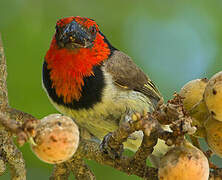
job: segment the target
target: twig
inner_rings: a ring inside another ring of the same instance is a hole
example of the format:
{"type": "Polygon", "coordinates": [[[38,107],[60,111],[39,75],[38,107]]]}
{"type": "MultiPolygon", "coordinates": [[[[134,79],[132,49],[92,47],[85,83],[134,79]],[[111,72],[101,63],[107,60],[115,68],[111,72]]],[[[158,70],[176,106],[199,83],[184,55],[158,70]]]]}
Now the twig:
{"type": "MultiPolygon", "coordinates": [[[[11,173],[11,179],[16,180],[25,180],[26,176],[25,163],[21,153],[14,144],[11,137],[11,132],[6,131],[4,128],[1,128],[0,133],[0,145],[1,143],[0,149],[1,155],[0,153],[1,159],[1,163],[6,163],[6,161],[9,165],[11,173]]],[[[6,111],[8,107],[8,94],[6,82],[7,74],[6,61],[5,57],[2,43],[1,36],[0,37],[0,111],[2,116],[0,119],[1,122],[3,122],[3,115],[6,116],[6,111]]],[[[3,164],[1,165],[4,166],[3,164]]]]}
{"type": "Polygon", "coordinates": [[[30,137],[34,137],[35,135],[35,127],[37,126],[38,120],[32,116],[26,113],[10,108],[8,108],[6,112],[7,112],[6,114],[0,113],[0,123],[9,131],[17,136],[17,141],[20,146],[21,146],[26,142],[27,142],[30,137]],[[13,116],[16,119],[12,119],[13,116]],[[9,113],[9,117],[8,115],[9,113]]]}
{"type": "Polygon", "coordinates": [[[9,165],[11,173],[11,179],[14,180],[25,180],[26,178],[26,174],[25,163],[21,153],[14,144],[11,137],[7,131],[3,130],[1,130],[0,133],[0,143],[1,145],[0,150],[2,159],[4,159],[9,165]]]}
{"type": "Polygon", "coordinates": [[[158,134],[161,129],[160,126],[159,122],[155,119],[153,119],[152,115],[149,113],[145,114],[144,115],[142,118],[142,121],[141,130],[143,130],[144,135],[143,140],[141,144],[141,145],[137,151],[134,156],[135,161],[139,162],[143,162],[142,161],[146,164],[146,160],[148,156],[152,153],[154,149],[152,148],[156,145],[158,138],[158,134]]]}
{"type": "Polygon", "coordinates": [[[0,159],[0,176],[3,175],[6,169],[6,165],[5,167],[6,162],[2,159],[0,159]]]}
{"type": "Polygon", "coordinates": [[[222,178],[222,168],[217,168],[219,169],[214,169],[214,170],[210,172],[210,175],[209,180],[221,180],[222,178]]]}
{"type": "Polygon", "coordinates": [[[3,110],[7,108],[8,106],[8,95],[6,79],[7,79],[7,72],[6,59],[4,54],[3,43],[2,45],[1,33],[0,35],[0,109],[3,110]]]}
{"type": "Polygon", "coordinates": [[[104,155],[100,150],[98,147],[98,144],[94,142],[85,140],[82,140],[82,141],[79,146],[78,150],[75,154],[74,158],[77,156],[91,160],[93,160],[103,165],[107,165],[112,167],[118,170],[126,173],[130,175],[134,174],[142,178],[149,180],[153,180],[157,179],[157,169],[144,165],[143,168],[139,168],[139,171],[138,168],[138,163],[134,163],[134,158],[126,157],[127,156],[122,156],[118,159],[113,159],[108,156],[104,156],[104,155]]]}
{"type": "Polygon", "coordinates": [[[75,176],[76,179],[79,180],[95,180],[96,178],[92,171],[89,168],[85,163],[83,159],[84,158],[78,158],[77,156],[73,156],[75,157],[71,159],[73,160],[68,161],[66,164],[71,170],[75,176]]]}
{"type": "Polygon", "coordinates": [[[188,137],[190,137],[192,144],[198,148],[199,149],[201,149],[200,144],[200,143],[197,137],[191,135],[188,137]]]}
{"type": "Polygon", "coordinates": [[[70,173],[69,167],[68,169],[65,163],[60,163],[62,164],[58,164],[54,166],[53,172],[50,178],[50,180],[68,180],[70,173]]]}

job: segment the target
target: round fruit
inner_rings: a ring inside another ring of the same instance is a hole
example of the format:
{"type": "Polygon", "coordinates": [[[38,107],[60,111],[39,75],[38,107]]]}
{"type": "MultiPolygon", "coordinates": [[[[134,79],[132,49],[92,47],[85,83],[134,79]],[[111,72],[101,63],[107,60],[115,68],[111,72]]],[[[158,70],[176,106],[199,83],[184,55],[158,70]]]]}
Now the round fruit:
{"type": "Polygon", "coordinates": [[[38,125],[36,129],[36,135],[34,139],[36,145],[31,144],[31,147],[33,151],[37,156],[37,157],[43,161],[48,163],[55,164],[63,162],[71,158],[76,151],[78,147],[79,141],[79,131],[77,126],[71,118],[60,114],[52,114],[48,116],[43,118],[38,125]]]}
{"type": "Polygon", "coordinates": [[[222,121],[222,71],[213,76],[209,81],[206,87],[204,94],[204,100],[206,104],[209,111],[213,117],[217,120],[222,121]]]}
{"type": "Polygon", "coordinates": [[[193,106],[197,104],[198,102],[202,100],[204,91],[208,81],[205,77],[204,79],[197,79],[190,81],[182,87],[182,88],[179,94],[183,97],[184,97],[183,105],[187,111],[191,110],[193,106]]]}
{"type": "Polygon", "coordinates": [[[188,180],[192,179],[199,180],[208,180],[209,174],[209,166],[208,161],[204,154],[198,149],[189,143],[187,142],[181,145],[182,146],[175,147],[168,151],[163,157],[160,162],[160,168],[159,166],[158,176],[160,180],[188,180]]]}
{"type": "Polygon", "coordinates": [[[212,151],[218,155],[218,156],[222,157],[222,122],[216,120],[212,117],[210,117],[205,123],[206,134],[206,138],[205,138],[208,144],[212,151]]]}

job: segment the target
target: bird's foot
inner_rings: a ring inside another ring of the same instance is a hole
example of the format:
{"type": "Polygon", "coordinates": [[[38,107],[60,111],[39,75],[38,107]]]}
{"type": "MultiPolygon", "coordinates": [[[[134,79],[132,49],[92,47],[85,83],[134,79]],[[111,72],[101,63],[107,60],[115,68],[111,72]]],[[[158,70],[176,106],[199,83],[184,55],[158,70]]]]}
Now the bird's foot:
{"type": "Polygon", "coordinates": [[[115,159],[119,159],[121,157],[124,150],[123,149],[123,144],[118,144],[114,142],[116,142],[114,138],[112,137],[112,133],[108,133],[105,137],[104,135],[103,141],[101,143],[99,147],[102,153],[103,153],[109,156],[110,158],[115,159]]]}

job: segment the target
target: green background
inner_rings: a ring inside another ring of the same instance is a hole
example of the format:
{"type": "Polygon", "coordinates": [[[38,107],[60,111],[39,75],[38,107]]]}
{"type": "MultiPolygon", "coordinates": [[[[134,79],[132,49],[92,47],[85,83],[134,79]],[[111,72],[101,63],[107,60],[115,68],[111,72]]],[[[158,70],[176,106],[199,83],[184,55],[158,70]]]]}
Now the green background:
{"type": "MultiPolygon", "coordinates": [[[[222,69],[222,0],[216,0],[117,0],[108,1],[102,0],[0,0],[0,31],[2,35],[8,67],[8,85],[10,105],[23,111],[28,112],[39,118],[41,118],[50,113],[55,113],[56,111],[49,102],[46,95],[41,86],[41,70],[44,56],[49,46],[54,30],[56,20],[63,17],[72,16],[83,16],[91,18],[97,21],[101,30],[115,47],[125,52],[132,57],[135,61],[151,78],[156,84],[166,99],[171,98],[173,93],[181,88],[188,81],[196,78],[209,77],[222,69]]],[[[48,179],[53,166],[42,162],[36,158],[30,149],[28,143],[21,148],[26,162],[28,180],[48,179]]],[[[87,162],[96,174],[98,180],[125,179],[140,179],[134,176],[128,176],[111,168],[98,165],[94,162],[87,162]]],[[[9,174],[5,173],[0,179],[9,179],[9,174]]]]}

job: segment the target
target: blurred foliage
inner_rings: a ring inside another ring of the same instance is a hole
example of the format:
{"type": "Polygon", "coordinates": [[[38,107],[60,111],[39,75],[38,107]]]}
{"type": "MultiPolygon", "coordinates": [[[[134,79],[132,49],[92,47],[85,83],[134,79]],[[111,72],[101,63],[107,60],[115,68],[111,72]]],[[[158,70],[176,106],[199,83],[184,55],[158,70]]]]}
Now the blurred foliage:
{"type": "MultiPolygon", "coordinates": [[[[39,118],[56,111],[49,102],[46,95],[41,86],[41,68],[44,56],[49,46],[54,30],[56,20],[63,17],[70,16],[82,16],[89,17],[97,21],[101,29],[114,46],[130,55],[143,69],[151,78],[155,82],[166,99],[170,98],[174,91],[178,91],[186,82],[192,79],[204,77],[209,77],[218,71],[222,70],[222,25],[221,21],[222,17],[222,0],[197,0],[193,1],[189,0],[138,0],[114,0],[110,1],[98,0],[0,0],[0,31],[3,35],[3,39],[8,66],[8,85],[10,102],[11,106],[30,113],[39,118]]],[[[28,179],[48,179],[53,166],[44,163],[37,159],[32,153],[28,144],[21,148],[27,164],[28,179]]],[[[104,167],[93,162],[87,162],[91,166],[99,180],[106,179],[140,179],[134,176],[130,177],[108,167],[104,167]]],[[[0,179],[9,179],[9,175],[7,174],[0,179]]]]}

